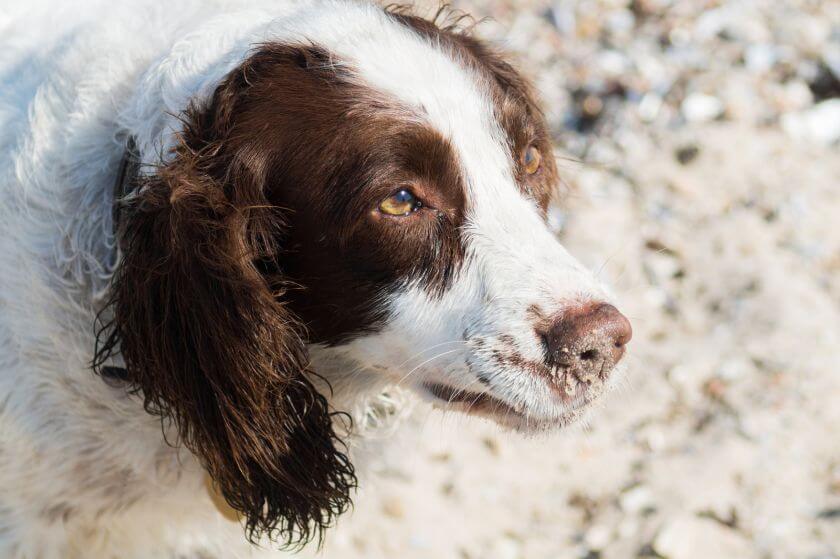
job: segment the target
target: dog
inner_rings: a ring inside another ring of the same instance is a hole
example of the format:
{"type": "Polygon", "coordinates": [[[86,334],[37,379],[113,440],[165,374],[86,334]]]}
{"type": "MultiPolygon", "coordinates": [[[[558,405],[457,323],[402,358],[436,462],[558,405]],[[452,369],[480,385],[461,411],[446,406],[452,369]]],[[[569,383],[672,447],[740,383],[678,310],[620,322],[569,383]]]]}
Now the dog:
{"type": "Polygon", "coordinates": [[[547,126],[532,88],[503,55],[474,35],[459,17],[424,19],[405,9],[345,0],[131,2],[125,4],[90,0],[62,4],[31,2],[11,7],[0,20],[4,47],[0,57],[0,484],[0,556],[14,558],[93,557],[266,557],[318,538],[348,506],[357,480],[347,445],[392,386],[405,387],[431,403],[527,432],[558,428],[573,421],[620,376],[631,327],[604,286],[561,246],[545,221],[559,179],[547,126]]]}

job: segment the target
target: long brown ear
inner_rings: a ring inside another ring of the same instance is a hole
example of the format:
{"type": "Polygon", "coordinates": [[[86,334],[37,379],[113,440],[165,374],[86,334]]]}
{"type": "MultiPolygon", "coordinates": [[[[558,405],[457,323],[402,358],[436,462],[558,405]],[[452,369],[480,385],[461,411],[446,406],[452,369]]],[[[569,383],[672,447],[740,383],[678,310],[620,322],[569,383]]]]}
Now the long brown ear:
{"type": "Polygon", "coordinates": [[[209,107],[187,111],[183,136],[168,163],[140,181],[137,198],[124,213],[120,235],[122,259],[113,281],[110,313],[114,320],[101,332],[97,360],[100,364],[114,351],[123,354],[130,386],[144,397],[145,409],[175,423],[183,444],[198,456],[229,504],[244,515],[249,537],[254,540],[264,534],[289,544],[302,543],[321,533],[349,504],[349,492],[356,485],[353,469],[337,441],[326,400],[307,379],[307,357],[299,323],[283,303],[284,288],[277,245],[283,217],[266,199],[262,182],[225,149],[235,98],[244,78],[233,74],[218,89],[209,107]]]}

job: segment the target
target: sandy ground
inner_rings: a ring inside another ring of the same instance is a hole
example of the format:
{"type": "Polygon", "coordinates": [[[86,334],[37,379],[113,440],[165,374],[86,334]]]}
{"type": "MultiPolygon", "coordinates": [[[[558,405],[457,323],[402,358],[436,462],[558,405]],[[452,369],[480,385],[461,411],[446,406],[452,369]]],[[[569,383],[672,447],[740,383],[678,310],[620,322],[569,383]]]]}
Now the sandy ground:
{"type": "Polygon", "coordinates": [[[522,66],[535,79],[546,102],[568,188],[552,218],[565,245],[614,287],[635,329],[628,379],[579,427],[533,440],[502,432],[493,424],[430,410],[422,405],[376,455],[351,513],[327,536],[323,558],[669,558],[756,557],[826,559],[840,557],[840,199],[840,84],[836,72],[840,72],[840,1],[715,2],[711,1],[494,2],[478,0],[454,5],[493,20],[479,26],[479,34],[501,41],[519,54],[522,66]]]}

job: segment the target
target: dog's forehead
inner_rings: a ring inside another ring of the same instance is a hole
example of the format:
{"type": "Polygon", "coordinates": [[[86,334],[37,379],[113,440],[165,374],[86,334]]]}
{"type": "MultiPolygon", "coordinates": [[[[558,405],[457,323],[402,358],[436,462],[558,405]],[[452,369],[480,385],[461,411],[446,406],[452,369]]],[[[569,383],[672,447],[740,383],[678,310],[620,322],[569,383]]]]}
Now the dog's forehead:
{"type": "Polygon", "coordinates": [[[353,6],[333,13],[331,18],[317,20],[316,43],[334,55],[339,64],[347,64],[354,75],[367,86],[380,92],[411,110],[411,117],[439,133],[453,148],[465,180],[468,198],[474,199],[479,192],[495,188],[511,189],[514,185],[513,168],[506,132],[499,122],[493,96],[495,84],[488,72],[483,72],[469,62],[471,54],[459,43],[421,32],[403,20],[379,9],[368,6],[353,6]]]}

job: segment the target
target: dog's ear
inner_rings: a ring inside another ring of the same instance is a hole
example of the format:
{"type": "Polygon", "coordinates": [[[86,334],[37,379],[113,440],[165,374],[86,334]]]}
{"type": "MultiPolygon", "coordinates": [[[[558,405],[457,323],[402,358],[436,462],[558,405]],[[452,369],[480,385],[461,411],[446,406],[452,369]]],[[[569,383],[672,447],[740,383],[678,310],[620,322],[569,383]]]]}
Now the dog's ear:
{"type": "Polygon", "coordinates": [[[243,515],[251,539],[265,535],[290,543],[301,543],[320,533],[349,505],[349,493],[355,482],[353,470],[334,432],[328,404],[309,379],[302,327],[284,303],[281,247],[283,213],[267,201],[259,154],[231,153],[228,147],[237,101],[250,78],[240,68],[221,84],[207,107],[190,109],[184,116],[184,132],[167,161],[152,174],[138,179],[136,198],[123,213],[120,233],[121,261],[112,283],[111,322],[100,334],[99,363],[113,350],[124,357],[129,384],[144,397],[146,409],[175,424],[183,444],[198,456],[229,504],[243,515]]]}

